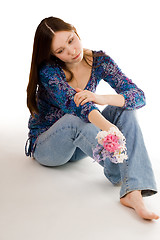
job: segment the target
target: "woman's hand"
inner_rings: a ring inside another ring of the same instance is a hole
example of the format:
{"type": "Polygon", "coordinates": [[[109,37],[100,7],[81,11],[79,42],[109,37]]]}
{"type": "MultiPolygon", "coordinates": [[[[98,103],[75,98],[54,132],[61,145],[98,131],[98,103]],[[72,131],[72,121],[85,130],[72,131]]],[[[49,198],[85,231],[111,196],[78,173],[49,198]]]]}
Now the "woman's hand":
{"type": "Polygon", "coordinates": [[[99,95],[87,90],[82,90],[79,88],[77,88],[75,89],[77,93],[75,95],[74,100],[76,104],[77,107],[79,107],[79,105],[83,105],[88,102],[91,101],[95,103],[95,104],[102,105],[110,105],[114,106],[123,107],[125,103],[125,101],[124,96],[120,94],[110,95],[99,95]]]}
{"type": "Polygon", "coordinates": [[[86,103],[91,101],[96,103],[96,94],[90,91],[86,90],[82,90],[79,88],[77,88],[75,89],[77,93],[76,93],[74,97],[74,101],[77,107],[79,107],[79,105],[84,105],[86,103]]]}

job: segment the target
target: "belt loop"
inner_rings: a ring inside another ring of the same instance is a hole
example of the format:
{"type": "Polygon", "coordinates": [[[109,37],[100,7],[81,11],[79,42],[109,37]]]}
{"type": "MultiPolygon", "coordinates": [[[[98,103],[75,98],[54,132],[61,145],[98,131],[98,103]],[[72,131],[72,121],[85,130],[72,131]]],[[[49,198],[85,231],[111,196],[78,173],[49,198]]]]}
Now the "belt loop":
{"type": "Polygon", "coordinates": [[[25,152],[26,156],[30,156],[31,158],[31,138],[29,137],[26,142],[25,148],[25,152]]]}

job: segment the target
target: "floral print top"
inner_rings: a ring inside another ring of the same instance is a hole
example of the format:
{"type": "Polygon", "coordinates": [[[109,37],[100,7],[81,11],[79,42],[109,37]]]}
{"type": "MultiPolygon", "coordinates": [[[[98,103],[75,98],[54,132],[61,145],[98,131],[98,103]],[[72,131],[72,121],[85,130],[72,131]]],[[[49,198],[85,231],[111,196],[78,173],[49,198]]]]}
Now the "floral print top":
{"type": "MultiPolygon", "coordinates": [[[[34,119],[31,115],[30,117],[28,126],[29,128],[29,138],[26,144],[26,155],[29,156],[34,152],[36,141],[39,135],[50,128],[54,123],[64,115],[68,113],[69,114],[76,115],[84,121],[89,122],[88,118],[88,114],[94,109],[98,109],[96,105],[92,102],[88,102],[82,106],[76,107],[74,100],[74,96],[77,92],[66,82],[66,77],[62,68],[56,63],[54,65],[48,64],[43,65],[39,71],[39,86],[37,92],[37,101],[39,112],[39,114],[36,114],[34,119]]],[[[93,53],[104,53],[104,56],[93,56],[92,70],[90,78],[85,88],[85,89],[90,91],[95,92],[97,86],[102,79],[108,83],[118,94],[122,94],[125,99],[125,104],[123,108],[130,110],[138,109],[145,105],[145,97],[143,91],[136,86],[132,81],[132,80],[126,77],[111,57],[107,55],[102,51],[93,51],[93,53]]]]}

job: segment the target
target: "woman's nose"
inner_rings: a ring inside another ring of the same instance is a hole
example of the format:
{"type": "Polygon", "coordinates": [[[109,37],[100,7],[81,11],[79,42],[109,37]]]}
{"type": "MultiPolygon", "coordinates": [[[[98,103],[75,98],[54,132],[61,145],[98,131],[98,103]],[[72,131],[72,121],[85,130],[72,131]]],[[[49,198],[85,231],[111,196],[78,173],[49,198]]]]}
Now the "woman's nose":
{"type": "Polygon", "coordinates": [[[68,51],[69,54],[74,56],[76,52],[76,50],[72,48],[69,48],[68,51]]]}

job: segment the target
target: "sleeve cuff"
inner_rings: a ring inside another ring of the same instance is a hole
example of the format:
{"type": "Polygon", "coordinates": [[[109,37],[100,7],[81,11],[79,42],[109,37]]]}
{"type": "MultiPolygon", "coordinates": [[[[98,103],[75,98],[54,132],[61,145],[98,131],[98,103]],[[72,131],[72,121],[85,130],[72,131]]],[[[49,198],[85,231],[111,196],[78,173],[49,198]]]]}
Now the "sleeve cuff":
{"type": "Polygon", "coordinates": [[[80,118],[84,120],[84,121],[89,123],[88,117],[89,113],[93,110],[98,110],[99,111],[98,107],[94,104],[92,103],[94,102],[86,102],[88,103],[84,104],[82,109],[81,112],[80,118]]]}
{"type": "Polygon", "coordinates": [[[124,96],[125,102],[123,108],[130,110],[138,109],[146,105],[146,101],[144,95],[140,97],[137,93],[133,92],[131,93],[130,91],[126,91],[126,92],[120,94],[124,96]]]}

